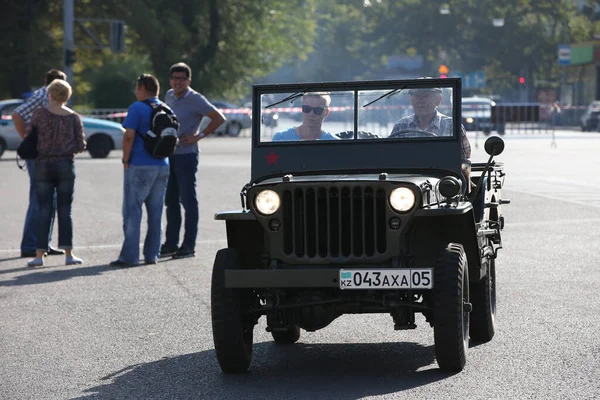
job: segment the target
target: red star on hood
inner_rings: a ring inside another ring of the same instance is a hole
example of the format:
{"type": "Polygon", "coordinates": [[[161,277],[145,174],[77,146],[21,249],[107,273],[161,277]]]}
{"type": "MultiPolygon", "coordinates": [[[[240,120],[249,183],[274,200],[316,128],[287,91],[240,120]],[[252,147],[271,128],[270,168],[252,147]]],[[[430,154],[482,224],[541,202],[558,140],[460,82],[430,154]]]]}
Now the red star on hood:
{"type": "Polygon", "coordinates": [[[275,164],[277,164],[277,161],[280,156],[275,154],[272,150],[269,155],[265,156],[263,156],[267,159],[268,165],[275,164]]]}

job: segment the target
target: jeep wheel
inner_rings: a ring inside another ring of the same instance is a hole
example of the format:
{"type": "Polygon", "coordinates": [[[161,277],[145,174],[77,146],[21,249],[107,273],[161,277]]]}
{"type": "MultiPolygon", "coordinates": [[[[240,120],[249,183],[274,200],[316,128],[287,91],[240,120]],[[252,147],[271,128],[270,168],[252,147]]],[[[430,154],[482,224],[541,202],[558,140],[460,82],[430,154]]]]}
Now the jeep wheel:
{"type": "Polygon", "coordinates": [[[112,139],[108,136],[104,134],[95,134],[90,137],[87,143],[87,149],[92,158],[106,158],[112,149],[113,147],[112,139]]]}
{"type": "Polygon", "coordinates": [[[469,338],[469,317],[470,305],[468,271],[467,259],[461,244],[450,243],[441,252],[435,269],[434,304],[434,333],[435,351],[437,362],[441,370],[456,372],[461,371],[465,364],[469,338]]]}
{"type": "Polygon", "coordinates": [[[489,262],[489,267],[488,272],[484,278],[480,281],[475,283],[471,286],[471,297],[473,308],[471,315],[470,334],[471,339],[478,342],[487,342],[491,340],[495,333],[496,298],[495,262],[492,258],[489,262]]]}
{"type": "Polygon", "coordinates": [[[298,341],[301,334],[300,329],[297,325],[293,325],[288,327],[285,331],[271,331],[274,341],[278,344],[292,344],[298,341]]]}
{"type": "Polygon", "coordinates": [[[213,336],[216,356],[221,368],[224,373],[239,373],[246,372],[250,366],[252,355],[254,320],[243,317],[244,301],[243,291],[225,288],[225,271],[242,268],[238,250],[226,248],[217,252],[213,268],[211,292],[211,309],[213,336]]]}

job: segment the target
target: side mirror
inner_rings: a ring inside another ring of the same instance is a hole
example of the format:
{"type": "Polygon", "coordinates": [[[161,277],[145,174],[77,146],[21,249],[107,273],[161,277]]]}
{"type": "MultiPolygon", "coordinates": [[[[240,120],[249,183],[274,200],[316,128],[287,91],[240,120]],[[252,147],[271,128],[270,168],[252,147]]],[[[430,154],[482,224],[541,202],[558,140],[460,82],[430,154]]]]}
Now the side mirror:
{"type": "Polygon", "coordinates": [[[484,147],[486,152],[491,156],[496,156],[502,153],[505,147],[504,142],[500,137],[496,136],[493,136],[488,138],[485,142],[484,147]]]}

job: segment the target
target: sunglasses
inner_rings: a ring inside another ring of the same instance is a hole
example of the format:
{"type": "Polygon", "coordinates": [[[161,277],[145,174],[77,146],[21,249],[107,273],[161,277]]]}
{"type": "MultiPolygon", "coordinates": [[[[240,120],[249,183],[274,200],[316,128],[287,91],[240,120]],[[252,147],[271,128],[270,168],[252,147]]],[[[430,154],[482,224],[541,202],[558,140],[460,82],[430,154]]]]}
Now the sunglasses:
{"type": "Polygon", "coordinates": [[[313,107],[306,105],[302,105],[302,112],[307,114],[313,111],[315,115],[322,115],[322,114],[326,109],[327,108],[321,107],[313,107]]]}

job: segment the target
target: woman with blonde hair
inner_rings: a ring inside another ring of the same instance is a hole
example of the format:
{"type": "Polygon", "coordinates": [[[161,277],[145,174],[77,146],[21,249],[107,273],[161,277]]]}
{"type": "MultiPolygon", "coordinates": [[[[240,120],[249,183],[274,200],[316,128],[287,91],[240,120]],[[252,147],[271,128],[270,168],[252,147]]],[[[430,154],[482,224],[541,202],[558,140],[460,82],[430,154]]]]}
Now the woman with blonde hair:
{"type": "Polygon", "coordinates": [[[74,154],[82,152],[85,148],[85,138],[82,121],[79,115],[65,105],[73,92],[67,81],[56,79],[47,88],[49,102],[47,106],[36,109],[32,115],[30,129],[37,129],[38,139],[37,148],[38,156],[35,161],[35,184],[39,206],[39,216],[37,230],[37,236],[36,257],[28,262],[29,267],[43,266],[44,262],[43,257],[48,248],[48,236],[53,208],[53,195],[56,190],[57,198],[58,232],[59,236],[58,247],[65,250],[65,265],[81,264],[83,261],[72,253],[73,228],[71,211],[74,192],[75,175],[74,160],[74,154]]]}

